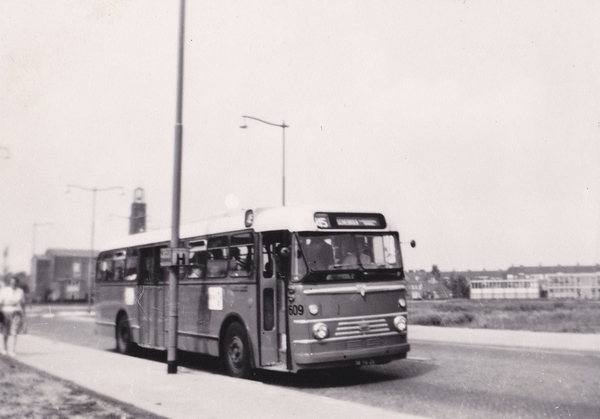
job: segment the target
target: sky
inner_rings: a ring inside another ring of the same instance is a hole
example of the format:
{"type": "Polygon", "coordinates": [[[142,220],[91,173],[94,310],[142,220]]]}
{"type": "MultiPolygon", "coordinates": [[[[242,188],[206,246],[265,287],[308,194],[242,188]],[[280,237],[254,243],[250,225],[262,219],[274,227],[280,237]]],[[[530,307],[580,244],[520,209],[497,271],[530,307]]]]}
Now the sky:
{"type": "MultiPolygon", "coordinates": [[[[290,127],[285,132],[286,204],[367,204],[395,221],[403,241],[417,240],[417,248],[403,247],[406,269],[477,270],[505,269],[513,265],[600,264],[600,1],[371,1],[187,1],[186,14],[183,113],[182,223],[192,222],[233,209],[281,205],[282,129],[250,120],[242,130],[243,114],[290,127]]],[[[179,1],[169,0],[62,1],[2,0],[0,6],[0,249],[10,249],[3,263],[11,271],[30,270],[31,257],[50,248],[90,249],[93,193],[85,189],[123,187],[96,193],[95,246],[128,233],[128,217],[135,187],[145,189],[150,229],[170,226],[175,126],[179,1]]]]}

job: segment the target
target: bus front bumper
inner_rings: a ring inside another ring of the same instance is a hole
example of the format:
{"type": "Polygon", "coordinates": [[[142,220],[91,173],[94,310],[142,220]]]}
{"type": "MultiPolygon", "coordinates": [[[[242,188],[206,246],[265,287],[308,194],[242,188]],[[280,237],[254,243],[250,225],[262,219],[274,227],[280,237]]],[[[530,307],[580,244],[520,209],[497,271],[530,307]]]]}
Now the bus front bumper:
{"type": "Polygon", "coordinates": [[[406,343],[395,344],[387,345],[376,348],[370,348],[339,350],[323,351],[322,344],[309,344],[310,348],[302,348],[308,350],[293,354],[293,359],[298,369],[328,368],[340,366],[361,365],[370,365],[387,363],[393,360],[406,358],[407,354],[410,350],[410,345],[406,343]]]}

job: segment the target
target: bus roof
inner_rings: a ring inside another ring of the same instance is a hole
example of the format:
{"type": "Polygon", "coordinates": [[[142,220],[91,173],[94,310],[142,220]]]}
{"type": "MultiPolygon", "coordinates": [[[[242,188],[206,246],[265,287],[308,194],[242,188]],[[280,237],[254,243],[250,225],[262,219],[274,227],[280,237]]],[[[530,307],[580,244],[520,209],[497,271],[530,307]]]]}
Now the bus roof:
{"type": "MultiPolygon", "coordinates": [[[[306,206],[292,206],[265,208],[257,208],[235,212],[180,226],[180,239],[184,240],[190,238],[242,230],[251,228],[256,231],[271,231],[275,230],[306,231],[392,231],[396,229],[393,222],[386,218],[384,227],[368,228],[363,227],[354,229],[350,227],[340,228],[330,227],[326,230],[317,227],[315,220],[315,214],[319,213],[326,214],[382,214],[373,210],[354,206],[308,205],[306,206]],[[251,227],[246,225],[246,218],[249,211],[253,213],[253,221],[251,227]]],[[[139,246],[171,241],[171,227],[127,236],[115,240],[101,247],[101,251],[139,246]]]]}

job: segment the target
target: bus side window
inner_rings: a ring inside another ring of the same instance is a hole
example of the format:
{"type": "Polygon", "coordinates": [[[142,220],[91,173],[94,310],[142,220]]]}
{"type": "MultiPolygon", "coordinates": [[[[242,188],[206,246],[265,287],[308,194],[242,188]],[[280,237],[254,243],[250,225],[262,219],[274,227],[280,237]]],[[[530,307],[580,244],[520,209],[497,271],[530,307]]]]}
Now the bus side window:
{"type": "Polygon", "coordinates": [[[272,278],[273,274],[276,274],[277,278],[282,279],[289,275],[289,258],[282,257],[282,250],[289,242],[285,232],[281,231],[273,231],[271,232],[266,232],[262,234],[262,262],[263,278],[272,278]]]}
{"type": "Polygon", "coordinates": [[[127,253],[123,250],[121,251],[117,251],[113,253],[113,274],[112,281],[118,282],[123,281],[124,277],[125,261],[125,253],[127,253]]]}
{"type": "Polygon", "coordinates": [[[273,244],[269,244],[263,243],[262,248],[262,262],[263,272],[262,276],[265,278],[272,278],[274,266],[273,265],[273,244]]]}
{"type": "Polygon", "coordinates": [[[152,249],[141,249],[140,252],[138,283],[141,285],[143,285],[151,283],[150,277],[151,273],[152,261],[152,249]]]}
{"type": "Polygon", "coordinates": [[[138,258],[139,253],[137,249],[131,249],[127,251],[125,263],[125,281],[134,281],[137,279],[138,271],[138,262],[139,256],[138,258]]]}
{"type": "Polygon", "coordinates": [[[123,281],[124,275],[123,277],[124,269],[124,259],[119,259],[121,260],[115,260],[114,263],[114,272],[113,281],[114,281],[118,282],[123,281]]]}
{"type": "Polygon", "coordinates": [[[107,253],[103,261],[103,267],[102,265],[103,275],[103,281],[110,282],[114,280],[113,256],[112,253],[107,253]]]}
{"type": "Polygon", "coordinates": [[[228,237],[224,236],[218,236],[220,237],[215,237],[208,240],[208,257],[206,267],[207,265],[207,278],[224,278],[227,274],[228,254],[228,237]]]}
{"type": "Polygon", "coordinates": [[[203,279],[206,277],[207,261],[209,256],[207,250],[206,241],[202,240],[203,241],[194,242],[189,244],[190,248],[190,261],[191,269],[189,269],[187,275],[187,279],[193,280],[196,279],[203,279]]]}
{"type": "Polygon", "coordinates": [[[153,248],[154,270],[156,278],[158,284],[163,284],[169,280],[169,268],[167,267],[160,266],[160,248],[167,248],[166,244],[165,246],[161,246],[153,248]]]}
{"type": "Polygon", "coordinates": [[[98,257],[97,263],[96,276],[96,282],[104,282],[109,280],[108,277],[109,261],[112,267],[112,262],[111,255],[106,253],[101,253],[98,257]]]}
{"type": "Polygon", "coordinates": [[[163,270],[160,266],[160,247],[149,248],[141,249],[139,255],[139,268],[138,283],[141,285],[155,285],[164,280],[166,276],[163,274],[163,270]]]}
{"type": "Polygon", "coordinates": [[[252,275],[254,255],[253,236],[249,233],[245,234],[242,234],[233,236],[231,241],[229,265],[230,277],[246,277],[252,275]]]}

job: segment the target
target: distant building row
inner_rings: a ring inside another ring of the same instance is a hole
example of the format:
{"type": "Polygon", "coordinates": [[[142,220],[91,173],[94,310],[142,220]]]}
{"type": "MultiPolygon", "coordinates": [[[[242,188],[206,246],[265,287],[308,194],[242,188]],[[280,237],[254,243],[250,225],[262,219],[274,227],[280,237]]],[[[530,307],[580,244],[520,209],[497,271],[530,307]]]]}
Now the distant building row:
{"type": "MultiPolygon", "coordinates": [[[[94,283],[95,271],[95,263],[98,253],[90,250],[68,249],[49,249],[42,255],[34,255],[31,264],[31,271],[29,287],[31,300],[36,302],[51,301],[64,301],[87,300],[90,293],[90,286],[94,283]]],[[[129,234],[136,234],[146,231],[146,212],[145,191],[141,188],[136,188],[134,192],[134,197],[131,207],[131,211],[129,219],[129,234]]]]}
{"type": "Polygon", "coordinates": [[[456,290],[463,282],[468,288],[468,296],[472,299],[533,299],[537,298],[560,299],[587,299],[600,300],[600,265],[578,266],[522,267],[512,267],[505,271],[464,271],[442,272],[437,271],[435,267],[429,272],[423,270],[407,272],[407,287],[409,298],[416,299],[442,299],[451,298],[457,294],[456,290]]]}
{"type": "Polygon", "coordinates": [[[56,249],[49,249],[42,255],[33,256],[29,288],[31,300],[39,302],[50,301],[84,300],[88,299],[90,280],[95,274],[95,260],[98,254],[94,253],[93,258],[90,250],[56,249]]]}

